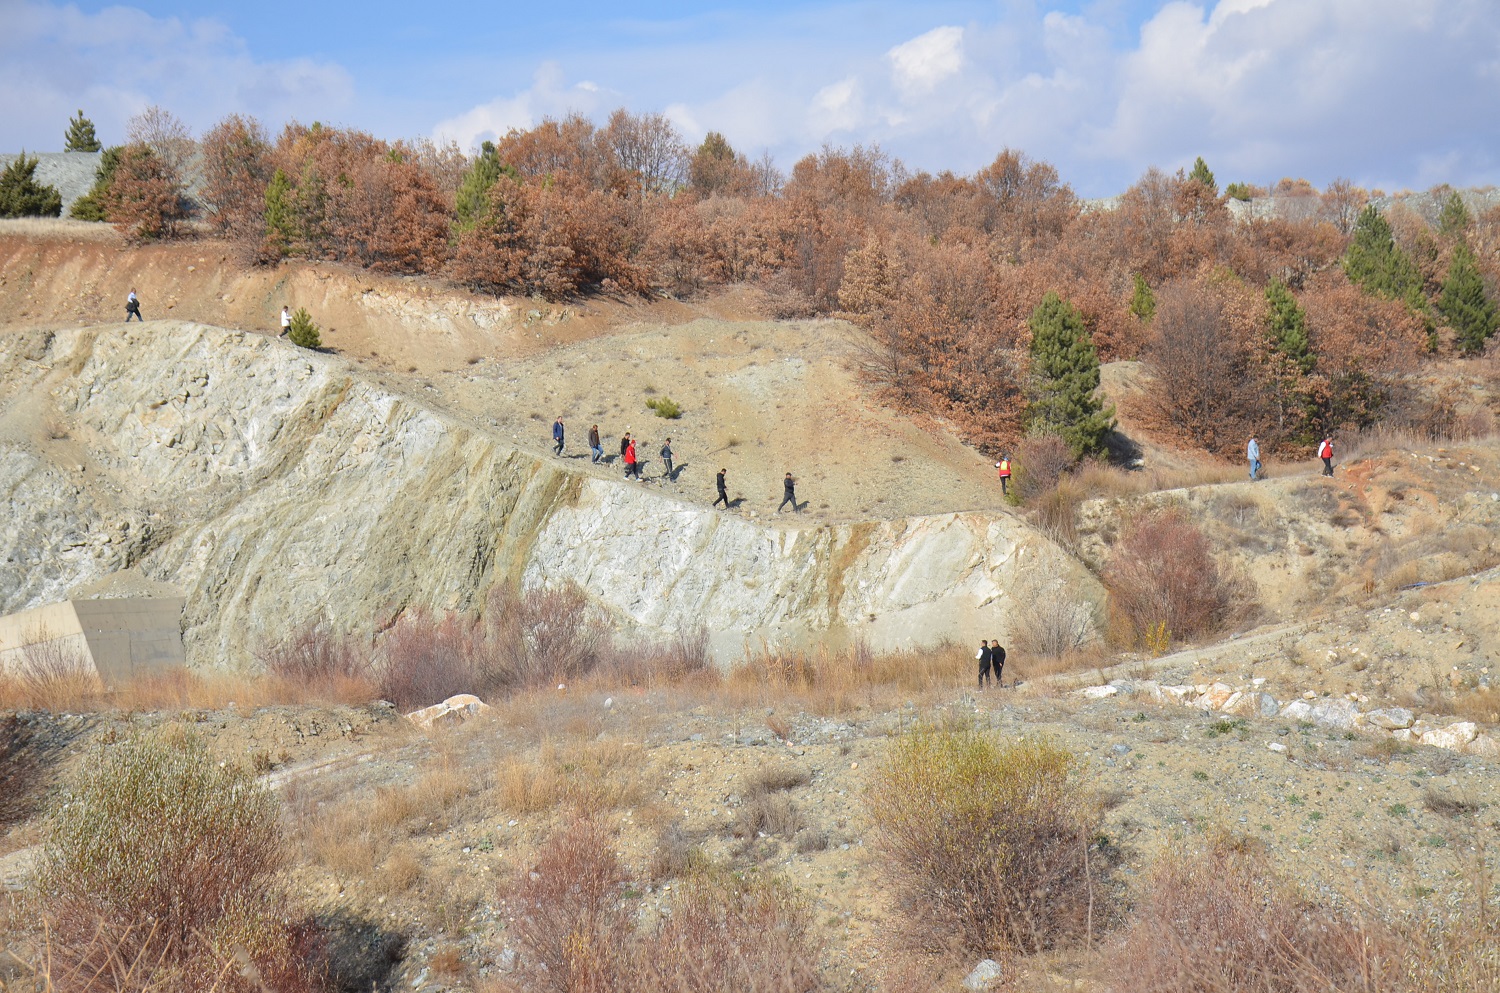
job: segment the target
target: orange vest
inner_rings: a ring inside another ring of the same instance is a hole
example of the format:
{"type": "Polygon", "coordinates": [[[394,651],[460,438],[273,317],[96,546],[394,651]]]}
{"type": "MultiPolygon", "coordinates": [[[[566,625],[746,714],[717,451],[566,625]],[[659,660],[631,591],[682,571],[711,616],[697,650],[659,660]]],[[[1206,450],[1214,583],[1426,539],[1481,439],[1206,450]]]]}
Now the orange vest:
{"type": "Polygon", "coordinates": [[[1005,478],[1011,475],[1010,463],[1008,459],[1002,459],[998,464],[998,473],[999,477],[1005,478]]]}

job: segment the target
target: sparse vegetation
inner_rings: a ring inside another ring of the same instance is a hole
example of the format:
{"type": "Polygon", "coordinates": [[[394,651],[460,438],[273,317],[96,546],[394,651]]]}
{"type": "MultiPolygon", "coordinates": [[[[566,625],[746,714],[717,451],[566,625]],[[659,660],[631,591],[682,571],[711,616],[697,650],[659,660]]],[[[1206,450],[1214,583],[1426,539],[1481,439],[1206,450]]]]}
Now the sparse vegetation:
{"type": "Polygon", "coordinates": [[[320,329],[313,321],[310,314],[305,308],[299,307],[292,315],[287,337],[292,343],[301,347],[311,349],[317,349],[321,347],[321,338],[320,329]]]}
{"type": "Polygon", "coordinates": [[[21,217],[55,217],[61,214],[61,194],[53,187],[39,183],[34,179],[38,161],[35,157],[28,158],[23,151],[0,172],[0,217],[10,218],[21,217]]]}
{"type": "Polygon", "coordinates": [[[653,411],[659,417],[667,419],[679,419],[682,415],[682,411],[679,405],[668,397],[652,397],[646,400],[646,406],[653,411]]]}

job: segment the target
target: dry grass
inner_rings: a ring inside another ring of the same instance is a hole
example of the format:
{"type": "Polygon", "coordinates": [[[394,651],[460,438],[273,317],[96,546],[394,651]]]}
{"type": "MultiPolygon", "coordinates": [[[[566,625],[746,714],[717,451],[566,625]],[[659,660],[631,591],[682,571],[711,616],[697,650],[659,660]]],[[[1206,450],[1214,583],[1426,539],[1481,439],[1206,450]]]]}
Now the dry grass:
{"type": "Polygon", "coordinates": [[[825,648],[814,651],[764,651],[734,668],[713,691],[717,699],[728,706],[770,706],[783,701],[793,701],[810,712],[825,715],[848,713],[863,707],[876,708],[894,701],[970,685],[973,676],[968,650],[950,643],[929,650],[874,654],[860,646],[838,653],[825,648]]]}
{"type": "Polygon", "coordinates": [[[33,239],[64,240],[69,242],[88,241],[119,243],[123,238],[110,224],[81,221],[67,218],[0,218],[0,236],[12,236],[33,239]]]}
{"type": "Polygon", "coordinates": [[[653,792],[652,783],[645,772],[643,751],[636,745],[607,740],[559,744],[548,740],[528,754],[503,758],[495,772],[494,800],[501,809],[512,814],[537,814],[565,807],[581,817],[643,804],[653,792]]]}

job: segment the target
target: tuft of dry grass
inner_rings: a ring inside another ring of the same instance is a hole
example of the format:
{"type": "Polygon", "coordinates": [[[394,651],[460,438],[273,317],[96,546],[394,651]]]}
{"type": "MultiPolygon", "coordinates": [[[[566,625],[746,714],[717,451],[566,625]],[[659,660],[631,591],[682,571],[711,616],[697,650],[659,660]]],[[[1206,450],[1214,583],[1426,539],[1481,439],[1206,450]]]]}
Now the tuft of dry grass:
{"type": "Polygon", "coordinates": [[[811,712],[826,715],[848,713],[863,707],[877,707],[895,700],[969,685],[972,675],[968,650],[956,644],[950,643],[932,649],[876,654],[859,645],[841,652],[822,648],[815,651],[765,649],[732,669],[715,690],[717,699],[732,706],[766,706],[792,699],[811,712]]]}
{"type": "Polygon", "coordinates": [[[639,746],[611,740],[558,744],[548,740],[530,753],[504,758],[495,772],[494,799],[501,809],[513,814],[538,814],[565,807],[582,817],[642,804],[653,793],[644,769],[644,757],[639,746]]]}

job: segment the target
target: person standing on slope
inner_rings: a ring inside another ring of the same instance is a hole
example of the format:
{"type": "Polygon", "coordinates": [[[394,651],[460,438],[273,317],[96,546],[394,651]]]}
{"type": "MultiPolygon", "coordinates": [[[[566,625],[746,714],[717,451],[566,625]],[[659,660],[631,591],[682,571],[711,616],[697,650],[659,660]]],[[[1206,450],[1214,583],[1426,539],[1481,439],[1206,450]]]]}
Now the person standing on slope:
{"type": "Polygon", "coordinates": [[[631,438],[628,443],[625,455],[625,473],[627,478],[634,477],[638,479],[640,478],[635,439],[631,438]]]}
{"type": "Polygon", "coordinates": [[[982,640],[981,647],[975,657],[979,664],[978,687],[983,689],[990,678],[992,659],[992,654],[987,640],[982,640]]]}
{"type": "Polygon", "coordinates": [[[722,467],[716,475],[716,481],[717,497],[712,506],[717,507],[721,501],[728,510],[730,505],[727,490],[726,477],[727,469],[722,467]]]}
{"type": "Polygon", "coordinates": [[[627,431],[622,437],[620,443],[620,456],[622,463],[631,444],[631,436],[627,426],[627,431]]]}
{"type": "Polygon", "coordinates": [[[1324,463],[1322,475],[1331,477],[1333,474],[1332,464],[1333,450],[1333,445],[1331,437],[1326,437],[1319,443],[1318,456],[1324,463]]]}
{"type": "Polygon", "coordinates": [[[552,434],[555,444],[554,454],[561,456],[564,446],[565,431],[563,418],[559,415],[552,428],[552,434]]]}
{"type": "Polygon", "coordinates": [[[132,288],[129,292],[125,309],[127,314],[126,321],[128,323],[132,316],[138,321],[143,322],[143,318],[141,314],[139,300],[135,291],[132,288]]]}
{"type": "Polygon", "coordinates": [[[1000,460],[996,463],[997,473],[1002,489],[1002,498],[1008,496],[1008,483],[1011,477],[1011,465],[1007,454],[1001,453],[1000,460]]]}
{"type": "Polygon", "coordinates": [[[1260,451],[1256,438],[1251,435],[1247,448],[1247,458],[1249,465],[1249,478],[1253,481],[1258,480],[1262,464],[1260,458],[1260,451]]]}
{"type": "Polygon", "coordinates": [[[784,499],[778,507],[778,514],[785,507],[787,503],[791,503],[794,512],[800,512],[795,493],[795,479],[789,471],[784,478],[784,499]]]}
{"type": "Polygon", "coordinates": [[[592,457],[592,462],[597,464],[601,460],[603,452],[598,425],[594,423],[591,427],[588,434],[588,443],[592,457]]]}
{"type": "Polygon", "coordinates": [[[281,325],[280,337],[286,337],[289,333],[292,322],[292,317],[288,305],[283,305],[280,317],[280,327],[281,325]]]}
{"type": "Polygon", "coordinates": [[[1003,668],[1006,658],[1006,649],[1000,645],[998,639],[991,639],[991,663],[997,688],[1003,688],[1003,668]]]}
{"type": "Polygon", "coordinates": [[[660,450],[659,454],[663,461],[664,468],[663,477],[672,480],[674,467],[673,462],[673,453],[671,447],[671,440],[669,436],[660,450]]]}

